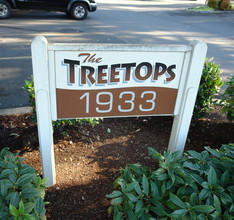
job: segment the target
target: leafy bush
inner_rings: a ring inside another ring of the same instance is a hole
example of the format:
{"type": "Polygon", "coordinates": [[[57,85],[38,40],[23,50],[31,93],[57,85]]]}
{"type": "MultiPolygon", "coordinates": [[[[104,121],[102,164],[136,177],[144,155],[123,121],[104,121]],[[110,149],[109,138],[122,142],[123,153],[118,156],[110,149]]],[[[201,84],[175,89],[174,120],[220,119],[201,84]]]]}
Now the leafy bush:
{"type": "Polygon", "coordinates": [[[230,77],[228,82],[226,82],[227,86],[228,86],[223,95],[224,96],[220,103],[220,104],[222,107],[221,112],[223,113],[227,113],[227,116],[228,120],[232,121],[234,118],[234,77],[233,75],[231,79],[230,77]]]}
{"type": "Polygon", "coordinates": [[[226,11],[229,10],[230,4],[230,0],[223,0],[220,5],[220,7],[221,9],[226,11]]]}
{"type": "Polygon", "coordinates": [[[207,3],[208,7],[210,7],[216,9],[218,5],[219,1],[217,0],[208,0],[208,5],[207,3]]]}
{"type": "MultiPolygon", "coordinates": [[[[71,125],[75,126],[79,124],[89,124],[93,126],[99,123],[100,119],[96,118],[84,118],[86,119],[81,119],[63,120],[58,120],[55,122],[53,122],[53,127],[62,128],[67,125],[71,125]]],[[[33,76],[31,77],[31,81],[27,81],[26,79],[24,89],[28,92],[29,96],[29,102],[33,110],[33,113],[32,118],[34,123],[37,121],[36,112],[35,97],[34,84],[33,76]]]]}
{"type": "Polygon", "coordinates": [[[37,121],[36,114],[35,98],[34,83],[33,76],[31,76],[31,81],[27,81],[26,79],[24,89],[28,92],[29,96],[29,102],[33,110],[33,112],[32,119],[34,123],[37,121]]]}
{"type": "Polygon", "coordinates": [[[204,65],[201,79],[199,87],[198,92],[197,98],[195,104],[193,115],[194,118],[200,118],[208,114],[211,105],[215,103],[213,100],[213,96],[217,94],[219,92],[219,88],[223,85],[223,81],[221,81],[220,75],[220,71],[219,66],[212,62],[213,58],[210,59],[206,58],[204,65]]]}
{"type": "Polygon", "coordinates": [[[208,6],[215,9],[222,10],[231,10],[231,7],[230,0],[208,0],[207,5],[208,6]]]}
{"type": "Polygon", "coordinates": [[[5,147],[0,154],[0,206],[0,220],[22,220],[20,219],[28,220],[41,220],[46,219],[45,213],[46,211],[45,206],[47,203],[43,201],[45,194],[45,184],[47,180],[37,176],[36,170],[32,167],[26,164],[21,163],[23,159],[15,157],[15,155],[7,150],[5,147]]]}
{"type": "Polygon", "coordinates": [[[194,151],[189,151],[183,155],[179,152],[164,152],[164,156],[160,154],[152,148],[149,148],[149,154],[159,162],[159,168],[154,171],[147,167],[143,167],[139,164],[128,164],[125,169],[121,171],[121,176],[114,182],[114,188],[118,187],[118,190],[115,190],[110,194],[106,196],[111,199],[112,206],[108,209],[109,214],[113,211],[115,220],[126,219],[159,219],[163,220],[172,219],[196,219],[200,220],[209,219],[233,219],[234,209],[234,144],[224,145],[218,151],[205,146],[206,150],[201,153],[194,151]]]}

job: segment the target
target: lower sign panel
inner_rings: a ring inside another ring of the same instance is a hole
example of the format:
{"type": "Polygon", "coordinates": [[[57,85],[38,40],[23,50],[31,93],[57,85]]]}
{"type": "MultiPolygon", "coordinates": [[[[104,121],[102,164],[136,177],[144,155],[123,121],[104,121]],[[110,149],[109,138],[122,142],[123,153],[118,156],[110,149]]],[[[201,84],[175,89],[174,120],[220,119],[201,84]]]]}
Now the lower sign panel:
{"type": "Polygon", "coordinates": [[[129,88],[104,89],[94,90],[74,90],[56,89],[57,103],[57,119],[75,118],[98,117],[137,116],[152,115],[163,115],[161,114],[169,115],[173,114],[177,95],[177,89],[166,88],[156,87],[133,87],[129,88]]]}

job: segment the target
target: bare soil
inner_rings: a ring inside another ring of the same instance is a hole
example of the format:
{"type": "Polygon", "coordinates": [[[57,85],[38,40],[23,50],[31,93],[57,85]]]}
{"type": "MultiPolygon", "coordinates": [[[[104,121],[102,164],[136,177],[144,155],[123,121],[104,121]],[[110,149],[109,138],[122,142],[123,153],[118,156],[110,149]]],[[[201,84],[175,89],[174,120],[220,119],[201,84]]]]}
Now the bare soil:
{"type": "MultiPolygon", "coordinates": [[[[107,212],[109,201],[105,196],[113,191],[113,182],[119,175],[119,170],[124,167],[129,163],[139,163],[156,169],[156,161],[149,157],[147,147],[152,147],[161,152],[166,151],[170,135],[173,120],[172,117],[158,117],[144,118],[140,118],[125,118],[105,119],[98,125],[93,128],[89,125],[77,126],[68,126],[64,128],[66,136],[61,134],[61,130],[55,128],[54,135],[54,151],[55,153],[57,182],[56,185],[47,189],[45,200],[51,202],[47,207],[47,218],[55,220],[89,219],[112,219],[107,212]]],[[[41,166],[40,155],[36,125],[32,123],[30,114],[23,114],[25,115],[0,116],[0,148],[8,147],[13,152],[18,152],[20,156],[25,158],[24,162],[34,167],[41,174],[41,166]]],[[[203,151],[205,146],[209,146],[213,148],[218,148],[223,144],[234,143],[234,124],[229,122],[216,110],[206,118],[198,120],[193,120],[191,124],[185,150],[195,150],[199,152],[203,151]]]]}

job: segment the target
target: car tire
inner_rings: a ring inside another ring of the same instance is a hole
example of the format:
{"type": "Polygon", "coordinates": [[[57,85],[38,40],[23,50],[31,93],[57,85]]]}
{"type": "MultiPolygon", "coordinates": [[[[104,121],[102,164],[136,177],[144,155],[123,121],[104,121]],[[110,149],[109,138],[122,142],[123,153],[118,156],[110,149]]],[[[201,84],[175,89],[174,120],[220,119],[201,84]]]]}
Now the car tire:
{"type": "Polygon", "coordinates": [[[82,20],[86,18],[88,14],[88,10],[87,6],[83,3],[74,3],[72,7],[71,8],[70,13],[72,17],[73,18],[77,20],[82,20]]]}
{"type": "Polygon", "coordinates": [[[9,3],[3,0],[0,0],[0,19],[5,19],[10,17],[12,13],[12,9],[9,3]]]}

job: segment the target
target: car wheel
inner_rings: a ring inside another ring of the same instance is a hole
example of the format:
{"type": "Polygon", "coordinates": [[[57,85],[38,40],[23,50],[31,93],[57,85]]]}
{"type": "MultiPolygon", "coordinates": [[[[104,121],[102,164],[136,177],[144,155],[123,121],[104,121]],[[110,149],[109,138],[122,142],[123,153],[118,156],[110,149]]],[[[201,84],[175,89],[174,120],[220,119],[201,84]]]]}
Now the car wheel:
{"type": "Polygon", "coordinates": [[[88,13],[88,10],[86,5],[82,3],[75,3],[72,7],[70,12],[72,17],[75,19],[80,20],[82,20],[86,18],[88,13]]]}
{"type": "Polygon", "coordinates": [[[0,19],[4,19],[10,17],[12,12],[12,9],[9,3],[3,0],[0,0],[0,19]]]}

